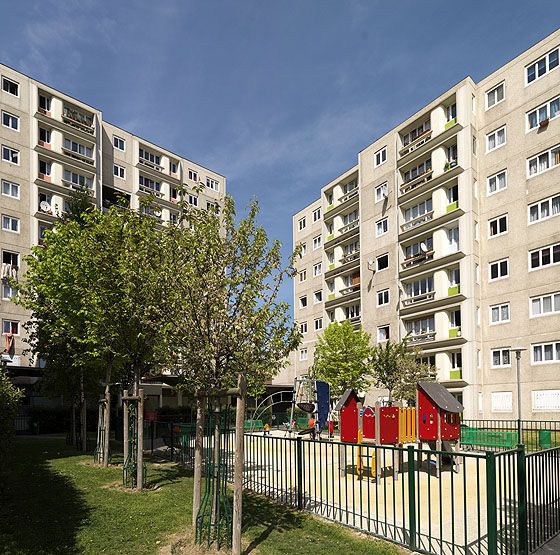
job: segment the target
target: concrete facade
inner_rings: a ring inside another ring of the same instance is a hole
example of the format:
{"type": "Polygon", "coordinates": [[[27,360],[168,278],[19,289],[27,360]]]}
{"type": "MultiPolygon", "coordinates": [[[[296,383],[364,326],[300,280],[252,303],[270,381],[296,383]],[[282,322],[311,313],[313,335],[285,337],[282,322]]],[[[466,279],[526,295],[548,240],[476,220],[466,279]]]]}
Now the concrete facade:
{"type": "MultiPolygon", "coordinates": [[[[323,187],[318,200],[294,215],[294,245],[309,240],[307,232],[298,230],[297,222],[322,206],[324,304],[303,310],[297,302],[300,296],[319,286],[321,280],[303,284],[294,280],[294,316],[297,323],[323,315],[324,326],[348,318],[370,333],[374,342],[397,341],[409,333],[410,344],[422,348],[422,356],[438,367],[438,379],[464,402],[466,418],[517,418],[517,402],[514,346],[528,349],[522,353],[522,417],[533,419],[560,418],[560,70],[558,64],[560,34],[558,30],[477,84],[469,76],[358,153],[358,165],[323,187]],[[348,183],[356,179],[356,189],[348,190],[348,183]]],[[[313,365],[312,349],[318,333],[308,328],[303,344],[308,350],[308,360],[297,360],[280,378],[288,383],[313,365]]],[[[297,268],[308,270],[316,263],[317,253],[307,251],[297,268]]],[[[368,402],[384,395],[384,391],[368,391],[368,402]]]]}

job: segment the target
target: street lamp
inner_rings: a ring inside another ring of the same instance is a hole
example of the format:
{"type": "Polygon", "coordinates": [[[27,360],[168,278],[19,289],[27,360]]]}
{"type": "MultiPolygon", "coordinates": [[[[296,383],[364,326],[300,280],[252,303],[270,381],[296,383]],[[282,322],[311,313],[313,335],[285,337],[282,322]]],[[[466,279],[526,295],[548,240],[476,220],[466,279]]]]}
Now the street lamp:
{"type": "Polygon", "coordinates": [[[515,352],[516,364],[516,369],[517,391],[517,400],[518,408],[517,412],[518,420],[518,447],[523,445],[522,431],[521,406],[522,408],[521,393],[520,364],[521,358],[521,352],[528,350],[521,347],[510,348],[510,352],[515,352]]]}

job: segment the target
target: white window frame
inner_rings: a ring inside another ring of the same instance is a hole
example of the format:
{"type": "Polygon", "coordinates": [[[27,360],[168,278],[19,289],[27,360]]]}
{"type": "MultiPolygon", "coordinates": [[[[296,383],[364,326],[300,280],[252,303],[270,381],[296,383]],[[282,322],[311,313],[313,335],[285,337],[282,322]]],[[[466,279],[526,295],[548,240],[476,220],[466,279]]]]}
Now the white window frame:
{"type": "Polygon", "coordinates": [[[388,233],[388,217],[386,217],[379,220],[376,223],[376,237],[379,237],[388,233]],[[381,233],[380,231],[381,228],[381,233]]]}
{"type": "Polygon", "coordinates": [[[2,291],[1,296],[2,300],[9,301],[17,297],[18,293],[18,288],[7,283],[2,282],[2,291]]]}
{"type": "Polygon", "coordinates": [[[321,288],[320,290],[314,291],[313,295],[314,303],[315,304],[321,304],[319,303],[323,302],[323,291],[321,288]],[[318,301],[318,297],[319,295],[319,299],[318,301]]]}
{"type": "Polygon", "coordinates": [[[560,149],[560,144],[558,144],[527,159],[526,164],[527,179],[535,177],[553,169],[560,166],[560,163],[553,164],[554,157],[553,156],[553,151],[560,149]],[[539,170],[539,158],[546,154],[548,158],[548,167],[543,170],[539,170]],[[530,171],[531,162],[536,160],[537,168],[535,173],[531,174],[530,171]]]}
{"type": "Polygon", "coordinates": [[[199,206],[199,201],[198,196],[188,193],[188,204],[197,207],[199,206]]]}
{"type": "Polygon", "coordinates": [[[385,182],[375,187],[375,203],[382,202],[384,199],[388,198],[388,182],[385,182]]]}
{"type": "Polygon", "coordinates": [[[300,332],[302,335],[308,333],[308,326],[307,321],[303,321],[305,322],[300,322],[299,327],[300,325],[300,332]]]}
{"type": "Polygon", "coordinates": [[[20,150],[7,145],[2,145],[2,161],[11,164],[18,166],[20,165],[20,150]],[[6,151],[9,155],[8,160],[3,156],[6,151]],[[13,162],[13,155],[16,154],[17,161],[13,162]]]}
{"type": "Polygon", "coordinates": [[[504,302],[506,303],[501,303],[489,306],[489,325],[498,325],[507,323],[511,321],[511,307],[509,302],[504,302]],[[507,319],[502,319],[502,309],[507,306],[507,319]],[[498,308],[498,320],[493,321],[493,310],[498,308]]]}
{"type": "Polygon", "coordinates": [[[546,108],[546,117],[542,119],[554,120],[560,116],[560,109],[556,114],[556,115],[551,117],[551,104],[556,101],[560,103],[560,96],[557,96],[531,110],[526,113],[526,134],[539,129],[540,124],[539,117],[539,113],[541,109],[546,108]],[[536,126],[532,127],[530,125],[530,117],[532,113],[536,113],[537,118],[537,122],[536,126]]]}
{"type": "Polygon", "coordinates": [[[2,126],[12,131],[18,132],[19,134],[20,130],[20,121],[21,123],[20,117],[16,115],[4,110],[1,111],[2,126]],[[4,122],[4,118],[5,114],[12,121],[16,121],[16,128],[11,125],[6,125],[4,122]]]}
{"type": "Polygon", "coordinates": [[[20,83],[12,79],[5,76],[2,76],[2,85],[1,90],[6,93],[17,98],[21,97],[20,96],[20,83]],[[4,82],[8,82],[17,86],[17,94],[14,95],[14,94],[4,89],[4,82]]]}
{"type": "Polygon", "coordinates": [[[307,278],[306,269],[304,269],[298,272],[298,282],[301,283],[305,282],[307,278]]]}
{"type": "Polygon", "coordinates": [[[389,340],[390,338],[390,326],[391,325],[387,324],[385,325],[377,326],[376,334],[377,342],[379,343],[383,343],[389,340]],[[381,339],[380,336],[380,332],[386,329],[387,331],[386,338],[381,339]]]}
{"type": "Polygon", "coordinates": [[[314,329],[315,331],[319,331],[323,329],[323,318],[321,317],[314,319],[314,329]]]}
{"type": "Polygon", "coordinates": [[[489,262],[488,267],[488,281],[491,282],[500,281],[498,280],[507,279],[509,276],[509,257],[505,257],[498,260],[493,261],[489,262]],[[491,269],[494,264],[498,264],[498,269],[500,269],[500,264],[504,261],[508,262],[507,263],[507,274],[502,276],[502,275],[497,276],[499,277],[493,278],[491,276],[491,269]]]}
{"type": "Polygon", "coordinates": [[[312,218],[313,224],[321,219],[321,207],[314,209],[312,213],[312,218]]]}
{"type": "Polygon", "coordinates": [[[307,253],[307,246],[306,242],[301,242],[300,245],[300,259],[304,257],[307,253]]]}
{"type": "Polygon", "coordinates": [[[502,82],[493,87],[487,91],[486,91],[485,96],[486,104],[485,102],[486,111],[494,107],[504,101],[506,96],[505,81],[502,82]],[[503,89],[503,94],[502,99],[497,101],[490,105],[489,102],[489,95],[494,92],[496,93],[496,99],[497,97],[497,92],[500,87],[504,88],[503,89]]]}
{"type": "Polygon", "coordinates": [[[553,292],[531,297],[529,299],[529,312],[530,318],[538,318],[556,315],[556,314],[560,314],[560,291],[553,292]],[[546,298],[550,298],[550,305],[553,310],[545,312],[543,310],[544,303],[546,298]],[[534,301],[538,301],[540,306],[540,314],[534,314],[533,307],[534,301]],[[555,308],[556,304],[555,299],[557,296],[559,300],[558,303],[558,309],[555,308]]]}
{"type": "Polygon", "coordinates": [[[198,171],[188,168],[188,179],[197,183],[198,183],[198,171]]]}
{"type": "Polygon", "coordinates": [[[554,247],[560,247],[560,243],[553,243],[555,244],[545,245],[545,246],[530,250],[528,253],[528,271],[536,271],[559,265],[560,264],[560,260],[556,262],[553,261],[553,255],[554,247]],[[531,255],[535,252],[539,251],[539,259],[542,260],[542,251],[547,249],[551,250],[550,251],[550,264],[540,264],[536,267],[531,267],[531,255]]]}
{"type": "Polygon", "coordinates": [[[321,247],[322,243],[322,235],[319,235],[313,238],[313,248],[312,246],[313,251],[317,250],[321,247]]]}
{"type": "Polygon", "coordinates": [[[538,201],[528,205],[528,225],[534,225],[550,219],[560,215],[560,211],[554,214],[553,213],[553,202],[556,198],[560,204],[560,193],[552,196],[544,198],[538,201]],[[531,222],[531,209],[536,206],[537,208],[539,218],[531,222]],[[548,216],[541,216],[541,210],[544,203],[548,203],[548,216]]]}
{"type": "Polygon", "coordinates": [[[390,265],[389,253],[385,253],[381,255],[379,255],[376,259],[375,264],[376,272],[380,272],[389,269],[390,265]],[[385,268],[379,269],[379,259],[386,257],[387,257],[387,267],[385,268]]]}
{"type": "Polygon", "coordinates": [[[306,227],[306,217],[305,217],[298,219],[298,232],[299,232],[303,231],[306,227]]]}
{"type": "Polygon", "coordinates": [[[387,162],[387,146],[385,146],[375,152],[374,155],[374,168],[376,168],[382,165],[387,162]],[[378,159],[379,157],[379,161],[378,163],[378,159]]]}
{"type": "Polygon", "coordinates": [[[302,348],[299,352],[299,361],[304,361],[308,360],[308,349],[306,348],[302,348]]]}
{"type": "Polygon", "coordinates": [[[491,175],[487,177],[487,196],[491,196],[496,194],[506,189],[507,189],[508,183],[507,168],[491,175]],[[498,178],[503,173],[505,178],[504,182],[506,184],[500,188],[498,187],[499,183],[498,178]],[[496,185],[496,190],[491,192],[490,187],[490,181],[494,178],[496,185]]]}
{"type": "Polygon", "coordinates": [[[390,302],[390,289],[389,288],[385,289],[384,289],[377,292],[377,307],[388,305],[390,302]],[[382,302],[379,301],[381,300],[382,302]]]}
{"type": "Polygon", "coordinates": [[[126,169],[125,167],[118,164],[113,164],[113,176],[123,180],[127,179],[126,178],[126,169]]]}
{"type": "Polygon", "coordinates": [[[547,75],[552,71],[560,67],[560,62],[554,68],[550,69],[549,66],[549,59],[550,55],[557,51],[557,55],[560,56],[560,47],[556,47],[543,56],[534,61],[526,66],[525,67],[525,86],[528,86],[536,82],[547,75]],[[530,67],[535,66],[542,60],[546,61],[545,62],[545,72],[539,76],[535,70],[535,78],[531,81],[529,81],[528,76],[528,71],[530,67]]]}
{"type": "Polygon", "coordinates": [[[318,263],[313,265],[313,277],[317,277],[321,275],[322,275],[322,263],[320,262],[318,263]]]}
{"type": "Polygon", "coordinates": [[[113,135],[113,148],[123,152],[126,152],[126,140],[123,138],[117,135],[113,135]],[[122,148],[119,146],[121,141],[122,143],[122,148]],[[119,144],[114,144],[117,143],[119,144]]]}
{"type": "Polygon", "coordinates": [[[206,179],[206,187],[217,192],[219,192],[219,181],[207,176],[206,179]]]}
{"type": "Polygon", "coordinates": [[[540,343],[531,344],[531,364],[536,366],[541,365],[560,364],[560,340],[554,340],[540,343]],[[552,350],[552,355],[554,357],[550,360],[544,360],[545,347],[551,346],[552,350]],[[541,348],[541,355],[543,358],[539,361],[535,361],[535,352],[536,348],[541,348]]]}
{"type": "Polygon", "coordinates": [[[486,153],[492,152],[506,145],[507,143],[507,136],[506,125],[504,124],[486,135],[486,153]],[[504,140],[502,144],[497,144],[498,133],[503,130],[504,140]],[[493,148],[490,148],[489,144],[491,136],[495,136],[496,144],[493,148]]]}
{"type": "Polygon", "coordinates": [[[491,349],[490,354],[491,361],[490,362],[490,367],[496,369],[505,368],[509,368],[513,365],[511,364],[512,360],[512,355],[510,347],[500,347],[491,349]],[[496,365],[494,363],[494,355],[495,351],[500,353],[499,359],[500,357],[500,364],[496,365]],[[506,364],[503,363],[505,351],[508,353],[509,362],[506,364]]]}
{"type": "Polygon", "coordinates": [[[1,217],[1,229],[2,231],[16,234],[19,234],[21,230],[21,221],[19,218],[12,216],[8,214],[2,214],[1,217]],[[16,221],[17,223],[17,229],[13,231],[11,224],[8,229],[4,227],[4,219],[7,218],[11,221],[16,221]]]}
{"type": "Polygon", "coordinates": [[[2,319],[2,334],[6,334],[11,333],[15,336],[19,336],[21,332],[21,324],[19,320],[14,320],[6,318],[7,319],[2,319]],[[11,324],[13,324],[14,322],[17,326],[17,332],[15,333],[11,331],[11,324]],[[10,331],[6,331],[6,327],[5,327],[7,323],[10,324],[10,331]]]}
{"type": "Polygon", "coordinates": [[[508,214],[506,213],[488,220],[488,235],[489,239],[493,239],[500,236],[507,234],[509,230],[509,223],[508,214]],[[505,218],[505,231],[500,231],[500,221],[505,218]],[[492,231],[492,223],[496,223],[497,232],[493,234],[492,231]]]}
{"type": "Polygon", "coordinates": [[[20,195],[21,187],[19,183],[14,182],[7,179],[2,179],[0,185],[1,191],[1,195],[10,198],[18,200],[20,199],[20,195]],[[8,194],[4,192],[4,186],[6,183],[9,187],[10,191],[11,191],[13,187],[16,187],[17,193],[17,195],[8,194]]]}
{"type": "Polygon", "coordinates": [[[300,309],[304,309],[308,307],[309,306],[307,302],[307,295],[303,295],[299,297],[299,307],[300,309]]]}

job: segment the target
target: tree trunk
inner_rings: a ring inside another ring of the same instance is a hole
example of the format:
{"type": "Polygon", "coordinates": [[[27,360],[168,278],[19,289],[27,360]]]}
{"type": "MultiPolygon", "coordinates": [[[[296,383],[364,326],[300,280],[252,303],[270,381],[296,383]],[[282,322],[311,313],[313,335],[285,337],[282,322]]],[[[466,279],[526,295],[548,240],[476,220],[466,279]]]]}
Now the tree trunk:
{"type": "Polygon", "coordinates": [[[212,512],[211,521],[212,525],[217,525],[219,508],[218,505],[218,501],[220,492],[219,473],[220,449],[221,438],[220,435],[220,402],[218,397],[215,401],[214,416],[214,451],[213,455],[214,477],[214,485],[212,505],[212,512]]]}
{"type": "Polygon", "coordinates": [[[200,506],[201,494],[202,471],[203,451],[203,437],[204,415],[204,408],[203,399],[197,396],[196,422],[195,435],[194,473],[193,496],[193,514],[192,518],[193,526],[196,526],[196,520],[200,506]]]}
{"type": "Polygon", "coordinates": [[[240,392],[236,405],[235,456],[234,475],[233,522],[232,555],[241,555],[242,504],[243,471],[244,463],[244,424],[245,410],[246,388],[246,379],[244,374],[239,375],[238,385],[240,392]]]}
{"type": "Polygon", "coordinates": [[[111,374],[111,369],[110,366],[107,370],[106,379],[105,393],[104,397],[105,403],[105,434],[103,443],[102,447],[103,453],[103,466],[108,467],[109,454],[110,438],[110,432],[111,428],[110,426],[111,404],[110,386],[111,374]]]}
{"type": "Polygon", "coordinates": [[[129,456],[129,419],[130,415],[129,408],[129,404],[126,400],[128,397],[128,390],[124,390],[122,395],[123,399],[123,455],[124,465],[127,461],[129,456]]]}
{"type": "Polygon", "coordinates": [[[80,380],[81,396],[81,435],[82,451],[87,453],[87,407],[83,381],[83,375],[80,380]]]}
{"type": "Polygon", "coordinates": [[[76,446],[77,442],[76,417],[76,403],[75,399],[72,400],[71,413],[71,430],[70,435],[71,445],[76,446]]]}
{"type": "Polygon", "coordinates": [[[144,390],[139,387],[138,392],[139,399],[137,403],[137,427],[138,431],[137,452],[137,491],[143,491],[143,439],[144,405],[144,390]]]}

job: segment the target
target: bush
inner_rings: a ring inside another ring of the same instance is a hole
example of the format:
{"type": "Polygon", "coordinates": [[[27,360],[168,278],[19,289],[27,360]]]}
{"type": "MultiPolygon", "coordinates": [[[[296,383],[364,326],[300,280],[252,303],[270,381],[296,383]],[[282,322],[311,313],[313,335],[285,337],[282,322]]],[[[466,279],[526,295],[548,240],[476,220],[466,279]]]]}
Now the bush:
{"type": "Polygon", "coordinates": [[[5,482],[2,474],[8,469],[8,457],[11,450],[10,446],[14,433],[14,425],[18,407],[22,397],[22,392],[11,383],[4,370],[0,366],[0,463],[0,490],[5,482]]]}

